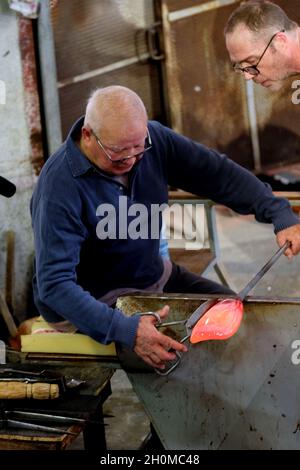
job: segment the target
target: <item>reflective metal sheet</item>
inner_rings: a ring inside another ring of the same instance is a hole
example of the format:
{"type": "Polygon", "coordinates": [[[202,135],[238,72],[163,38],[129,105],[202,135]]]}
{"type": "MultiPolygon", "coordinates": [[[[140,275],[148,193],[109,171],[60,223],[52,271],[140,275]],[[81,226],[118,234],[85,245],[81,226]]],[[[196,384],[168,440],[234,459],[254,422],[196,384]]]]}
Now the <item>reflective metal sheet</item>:
{"type": "MultiPolygon", "coordinates": [[[[158,434],[166,449],[182,450],[188,449],[298,449],[300,444],[300,435],[297,431],[299,418],[298,414],[300,385],[299,365],[293,364],[292,357],[296,350],[292,346],[294,341],[300,339],[300,299],[253,299],[245,305],[245,314],[241,327],[233,337],[226,341],[208,341],[190,346],[179,367],[167,377],[161,377],[154,373],[130,373],[129,377],[138,396],[142,402],[158,434]]],[[[195,296],[169,296],[164,298],[146,297],[124,297],[118,305],[127,313],[141,311],[156,310],[166,304],[170,305],[172,320],[185,318],[205,299],[195,296]]]]}

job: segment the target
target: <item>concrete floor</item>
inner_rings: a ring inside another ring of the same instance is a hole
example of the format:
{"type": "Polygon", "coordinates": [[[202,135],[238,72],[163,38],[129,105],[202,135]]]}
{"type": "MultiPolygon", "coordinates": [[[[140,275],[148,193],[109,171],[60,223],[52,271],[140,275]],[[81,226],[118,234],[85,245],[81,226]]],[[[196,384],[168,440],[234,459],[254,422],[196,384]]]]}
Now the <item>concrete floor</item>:
{"type": "MultiPolygon", "coordinates": [[[[238,291],[242,289],[275,252],[278,248],[273,230],[273,225],[257,223],[252,216],[239,216],[226,209],[220,208],[217,212],[217,223],[220,247],[221,249],[221,259],[224,264],[228,274],[229,284],[231,281],[238,291]]],[[[289,260],[284,256],[282,256],[253,290],[250,295],[279,296],[300,297],[300,272],[299,257],[289,260]]],[[[208,277],[217,279],[213,274],[208,277]]]]}
{"type": "Polygon", "coordinates": [[[117,370],[111,380],[112,394],[104,404],[104,413],[111,414],[115,417],[105,419],[108,425],[106,431],[106,437],[108,449],[113,450],[135,450],[140,447],[150,431],[150,423],[142,405],[134,392],[125,372],[122,370],[117,370]]]}
{"type": "MultiPolygon", "coordinates": [[[[239,216],[226,209],[220,208],[217,212],[217,223],[221,256],[221,260],[227,271],[229,284],[239,292],[246,284],[265,263],[278,248],[273,233],[272,226],[258,223],[250,216],[245,217],[239,216]]],[[[104,405],[104,412],[112,414],[116,417],[106,419],[108,425],[106,429],[107,445],[109,450],[115,449],[124,450],[138,449],[149,431],[149,422],[141,404],[135,394],[124,371],[118,370],[112,380],[112,394],[104,405]]],[[[282,256],[255,288],[251,294],[256,295],[300,297],[300,268],[299,257],[291,261],[282,256]]],[[[82,440],[78,437],[71,449],[82,449],[82,440]]],[[[213,270],[207,277],[218,280],[213,270]]]]}

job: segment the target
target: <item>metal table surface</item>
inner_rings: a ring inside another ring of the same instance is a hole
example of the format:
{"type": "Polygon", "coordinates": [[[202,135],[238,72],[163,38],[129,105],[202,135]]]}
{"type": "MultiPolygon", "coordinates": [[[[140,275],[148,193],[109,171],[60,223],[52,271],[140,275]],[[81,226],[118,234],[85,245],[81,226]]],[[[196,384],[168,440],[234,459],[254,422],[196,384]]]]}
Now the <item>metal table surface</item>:
{"type": "MultiPolygon", "coordinates": [[[[136,372],[128,374],[134,389],[141,401],[163,444],[166,449],[300,449],[299,413],[300,378],[299,366],[293,364],[292,355],[297,353],[292,347],[293,342],[300,339],[300,299],[268,299],[250,298],[245,304],[245,314],[239,331],[227,341],[208,341],[189,346],[189,351],[185,354],[179,367],[166,378],[151,372],[136,372]]],[[[170,304],[173,319],[185,318],[204,300],[196,296],[178,297],[174,295],[167,298],[143,297],[124,297],[122,307],[129,315],[131,310],[155,310],[165,304],[170,304]]]]}

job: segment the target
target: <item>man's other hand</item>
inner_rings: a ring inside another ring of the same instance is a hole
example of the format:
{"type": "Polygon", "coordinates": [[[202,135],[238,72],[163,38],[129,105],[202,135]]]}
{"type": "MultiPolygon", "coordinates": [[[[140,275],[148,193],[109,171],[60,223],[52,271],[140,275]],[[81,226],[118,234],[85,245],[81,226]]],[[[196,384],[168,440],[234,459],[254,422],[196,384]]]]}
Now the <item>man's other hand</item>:
{"type": "Polygon", "coordinates": [[[292,226],[278,232],[276,236],[277,242],[279,246],[283,246],[287,240],[291,243],[291,247],[287,249],[284,254],[291,260],[293,256],[297,255],[300,251],[300,224],[299,224],[292,226]]]}
{"type": "MultiPolygon", "coordinates": [[[[174,352],[167,352],[171,349],[182,352],[186,352],[188,347],[159,332],[156,327],[157,321],[156,316],[146,315],[140,317],[135,346],[134,351],[148,364],[155,368],[164,369],[166,361],[174,360],[176,356],[174,352]]],[[[169,306],[165,306],[157,312],[162,320],[166,318],[169,313],[169,306]]]]}

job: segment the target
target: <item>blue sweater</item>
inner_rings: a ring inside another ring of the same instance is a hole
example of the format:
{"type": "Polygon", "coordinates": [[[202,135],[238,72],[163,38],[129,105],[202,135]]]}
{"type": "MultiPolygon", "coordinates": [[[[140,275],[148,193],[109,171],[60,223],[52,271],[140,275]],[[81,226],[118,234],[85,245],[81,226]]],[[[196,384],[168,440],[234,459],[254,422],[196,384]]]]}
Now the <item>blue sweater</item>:
{"type": "MultiPolygon", "coordinates": [[[[150,208],[150,204],[162,204],[168,201],[168,184],[224,204],[241,214],[255,214],[257,221],[274,224],[275,232],[299,223],[286,200],[274,197],[270,188],[261,182],[249,172],[226,157],[178,134],[156,122],[148,122],[153,146],[134,167],[130,174],[128,188],[98,170],[81,152],[75,142],[83,123],[82,117],[72,128],[66,140],[57,152],[49,158],[42,170],[31,201],[31,209],[35,243],[35,274],[33,282],[35,302],[39,311],[47,321],[54,322],[68,319],[82,332],[105,344],[115,340],[129,347],[134,346],[139,317],[135,316],[128,318],[120,311],[97,300],[110,290],[123,287],[142,289],[155,283],[162,274],[163,264],[159,252],[159,237],[152,239],[134,239],[123,237],[101,240],[96,232],[98,223],[103,220],[97,209],[101,204],[110,204],[118,210],[120,198],[130,207],[136,203],[141,203],[150,208]]],[[[151,219],[145,221],[151,229],[151,219]]],[[[128,220],[128,225],[133,219],[132,215],[128,220]]]]}

